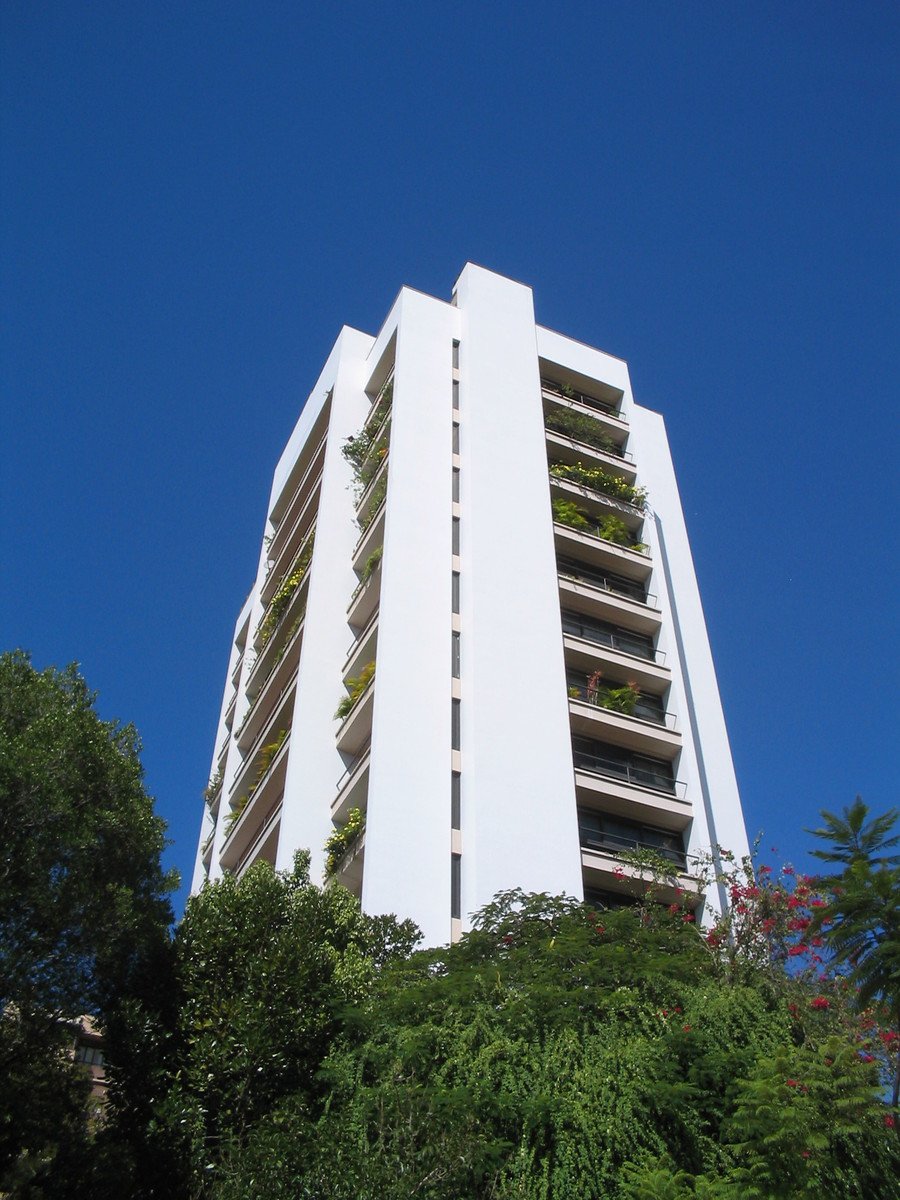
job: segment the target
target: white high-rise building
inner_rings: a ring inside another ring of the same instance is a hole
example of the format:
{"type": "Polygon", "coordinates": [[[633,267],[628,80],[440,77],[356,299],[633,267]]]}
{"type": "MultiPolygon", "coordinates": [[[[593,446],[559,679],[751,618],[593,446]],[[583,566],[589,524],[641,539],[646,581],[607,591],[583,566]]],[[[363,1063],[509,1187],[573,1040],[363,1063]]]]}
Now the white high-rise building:
{"type": "Polygon", "coordinates": [[[535,324],[531,289],[468,263],[447,302],[403,288],[376,337],[344,327],[305,404],[275,472],[256,581],[236,623],[193,887],[261,859],[288,868],[296,848],[310,848],[314,878],[326,875],[326,840],[350,823],[331,863],[335,877],[360,895],[365,910],[414,918],[430,944],[446,942],[501,888],[567,893],[610,904],[629,895],[634,868],[620,858],[626,849],[652,847],[671,863],[674,885],[696,892],[691,858],[717,844],[743,855],[748,846],[724,720],[663,417],[634,403],[625,362],[535,324]]]}

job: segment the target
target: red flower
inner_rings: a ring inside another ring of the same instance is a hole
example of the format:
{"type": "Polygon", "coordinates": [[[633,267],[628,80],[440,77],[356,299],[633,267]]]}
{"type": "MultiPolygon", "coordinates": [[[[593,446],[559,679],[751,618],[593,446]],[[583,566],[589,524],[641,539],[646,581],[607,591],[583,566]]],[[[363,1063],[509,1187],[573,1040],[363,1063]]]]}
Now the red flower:
{"type": "Polygon", "coordinates": [[[802,907],[802,901],[795,896],[790,896],[787,903],[788,908],[794,909],[802,907]]]}
{"type": "Polygon", "coordinates": [[[809,927],[811,922],[810,919],[801,917],[793,917],[788,923],[786,928],[790,931],[802,931],[809,927]]]}
{"type": "Polygon", "coordinates": [[[597,924],[596,928],[596,932],[599,934],[603,934],[605,931],[605,926],[597,924]]]}
{"type": "Polygon", "coordinates": [[[788,1078],[785,1082],[787,1087],[793,1088],[798,1086],[798,1081],[792,1078],[788,1078]]]}
{"type": "Polygon", "coordinates": [[[788,864],[783,867],[782,873],[786,876],[790,876],[794,875],[794,868],[788,864]]]}
{"type": "Polygon", "coordinates": [[[827,902],[823,899],[819,898],[815,898],[810,901],[810,907],[817,908],[827,907],[827,902]]]}
{"type": "Polygon", "coordinates": [[[763,865],[759,867],[758,872],[761,875],[767,874],[771,874],[772,868],[768,866],[763,865]]]}
{"type": "Polygon", "coordinates": [[[806,1159],[810,1157],[810,1151],[806,1150],[805,1150],[801,1152],[803,1158],[806,1159]]]}
{"type": "Polygon", "coordinates": [[[671,914],[676,914],[679,910],[679,905],[676,903],[672,903],[674,904],[669,905],[667,911],[671,914]]]}
{"type": "Polygon", "coordinates": [[[827,1009],[830,1005],[830,1001],[825,997],[819,996],[810,1001],[810,1006],[816,1009],[827,1009]]]}
{"type": "Polygon", "coordinates": [[[689,923],[695,921],[695,917],[693,913],[684,913],[682,917],[682,921],[689,923]]]}
{"type": "Polygon", "coordinates": [[[624,870],[618,866],[614,868],[613,874],[615,878],[620,879],[625,879],[626,877],[624,870]]]}
{"type": "Polygon", "coordinates": [[[870,1063],[876,1060],[872,1054],[866,1052],[862,1052],[859,1056],[862,1062],[866,1063],[870,1063]]]}
{"type": "Polygon", "coordinates": [[[888,1114],[884,1118],[884,1123],[887,1128],[894,1128],[896,1123],[894,1115],[888,1114]]]}
{"type": "Polygon", "coordinates": [[[684,1024],[682,1028],[684,1033],[690,1032],[692,1027],[688,1024],[684,1024]]]}
{"type": "Polygon", "coordinates": [[[788,953],[789,956],[797,956],[807,952],[807,947],[802,943],[793,946],[789,948],[788,953]]]}

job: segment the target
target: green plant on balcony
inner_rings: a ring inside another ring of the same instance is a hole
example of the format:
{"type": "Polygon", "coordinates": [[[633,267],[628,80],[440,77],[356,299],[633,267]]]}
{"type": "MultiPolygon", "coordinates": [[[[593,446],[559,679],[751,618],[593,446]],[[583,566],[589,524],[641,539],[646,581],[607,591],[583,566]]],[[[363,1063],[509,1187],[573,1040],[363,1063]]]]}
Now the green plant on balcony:
{"type": "Polygon", "coordinates": [[[561,407],[553,406],[545,417],[545,426],[549,430],[596,448],[607,453],[621,457],[622,452],[615,442],[598,424],[596,419],[585,414],[561,407]]]}
{"type": "Polygon", "coordinates": [[[371,524],[385,499],[387,490],[387,473],[375,485],[370,494],[364,512],[357,519],[357,524],[363,533],[371,524]]]}
{"type": "Polygon", "coordinates": [[[364,564],[360,576],[360,581],[359,586],[360,590],[366,584],[380,564],[383,556],[383,546],[379,546],[369,555],[364,564]]]}
{"type": "Polygon", "coordinates": [[[345,684],[349,694],[342,698],[335,713],[335,719],[343,719],[347,717],[368,686],[375,674],[375,661],[373,660],[365,666],[358,677],[346,679],[345,684]]]}
{"type": "Polygon", "coordinates": [[[592,533],[593,528],[586,511],[579,506],[574,501],[559,499],[555,499],[551,502],[554,521],[574,529],[592,533]]]}
{"type": "Polygon", "coordinates": [[[275,740],[262,748],[257,763],[256,775],[249,787],[245,798],[245,802],[253,795],[268,772],[276,756],[282,747],[287,737],[287,730],[283,727],[276,736],[275,740]]]}
{"type": "Polygon", "coordinates": [[[345,440],[341,451],[344,458],[354,469],[358,476],[391,407],[393,384],[392,379],[385,387],[375,407],[366,423],[358,433],[345,440]]]}
{"type": "Polygon", "coordinates": [[[611,687],[602,683],[602,671],[598,669],[588,677],[584,691],[584,698],[590,704],[627,715],[633,715],[640,696],[640,691],[633,681],[624,685],[611,687]]]}
{"type": "Polygon", "coordinates": [[[246,807],[250,797],[250,792],[235,802],[225,819],[223,827],[224,838],[228,837],[246,807]]]}
{"type": "Polygon", "coordinates": [[[326,875],[330,877],[335,874],[342,861],[349,852],[358,842],[365,830],[365,815],[358,807],[350,810],[345,824],[341,827],[334,830],[325,843],[326,861],[326,875]]]}
{"type": "Polygon", "coordinates": [[[361,465],[355,472],[354,494],[356,503],[360,502],[366,490],[382,466],[388,454],[389,443],[387,431],[371,449],[369,453],[361,465]]]}
{"type": "Polygon", "coordinates": [[[599,467],[586,467],[581,463],[571,464],[556,462],[549,467],[551,477],[586,487],[616,499],[622,500],[639,509],[644,509],[647,497],[646,489],[630,484],[624,479],[610,473],[599,467]]]}
{"type": "Polygon", "coordinates": [[[292,566],[276,590],[262,619],[258,628],[258,637],[262,646],[266,645],[278,627],[288,608],[294,595],[305,577],[311,561],[314,547],[315,530],[307,538],[292,566]]]}
{"type": "Polygon", "coordinates": [[[218,769],[211,778],[207,786],[203,791],[203,795],[208,805],[212,805],[221,788],[223,779],[223,773],[221,769],[218,769]]]}

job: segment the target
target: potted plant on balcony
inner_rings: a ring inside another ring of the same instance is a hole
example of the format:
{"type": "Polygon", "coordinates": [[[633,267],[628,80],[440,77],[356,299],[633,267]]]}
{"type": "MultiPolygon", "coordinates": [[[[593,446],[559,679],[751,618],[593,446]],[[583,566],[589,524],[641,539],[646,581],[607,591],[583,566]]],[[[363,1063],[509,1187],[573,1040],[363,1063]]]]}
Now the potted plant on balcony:
{"type": "Polygon", "coordinates": [[[365,814],[358,808],[354,808],[348,813],[347,820],[344,825],[334,830],[325,843],[326,861],[325,873],[327,877],[333,877],[347,855],[358,843],[365,829],[365,814]]]}
{"type": "Polygon", "coordinates": [[[365,666],[358,677],[346,679],[345,684],[349,694],[342,698],[335,713],[335,719],[345,719],[350,713],[368,686],[375,674],[375,661],[373,660],[365,666]]]}

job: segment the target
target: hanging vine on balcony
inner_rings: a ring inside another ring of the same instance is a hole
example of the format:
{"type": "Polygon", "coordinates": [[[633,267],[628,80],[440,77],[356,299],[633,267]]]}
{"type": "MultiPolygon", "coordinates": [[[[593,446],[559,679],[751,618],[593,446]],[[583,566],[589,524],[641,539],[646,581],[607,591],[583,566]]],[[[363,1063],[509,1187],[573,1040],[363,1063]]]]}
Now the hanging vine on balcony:
{"type": "Polygon", "coordinates": [[[292,598],[307,573],[313,553],[315,534],[314,529],[302,547],[294,563],[274,594],[258,629],[258,636],[262,646],[266,645],[274,633],[288,609],[292,598]]]}
{"type": "Polygon", "coordinates": [[[599,425],[596,419],[588,415],[565,408],[553,406],[545,417],[545,425],[547,429],[618,457],[623,457],[623,451],[616,443],[599,425]]]}
{"type": "Polygon", "coordinates": [[[348,690],[348,695],[342,698],[335,713],[335,719],[342,719],[347,717],[368,686],[375,674],[375,661],[373,660],[365,666],[358,677],[347,679],[345,685],[348,690]]]}
{"type": "Polygon", "coordinates": [[[358,808],[353,808],[348,814],[346,823],[331,834],[325,843],[326,859],[326,875],[330,877],[335,874],[342,861],[353,847],[357,844],[365,829],[365,814],[358,808]]]}

